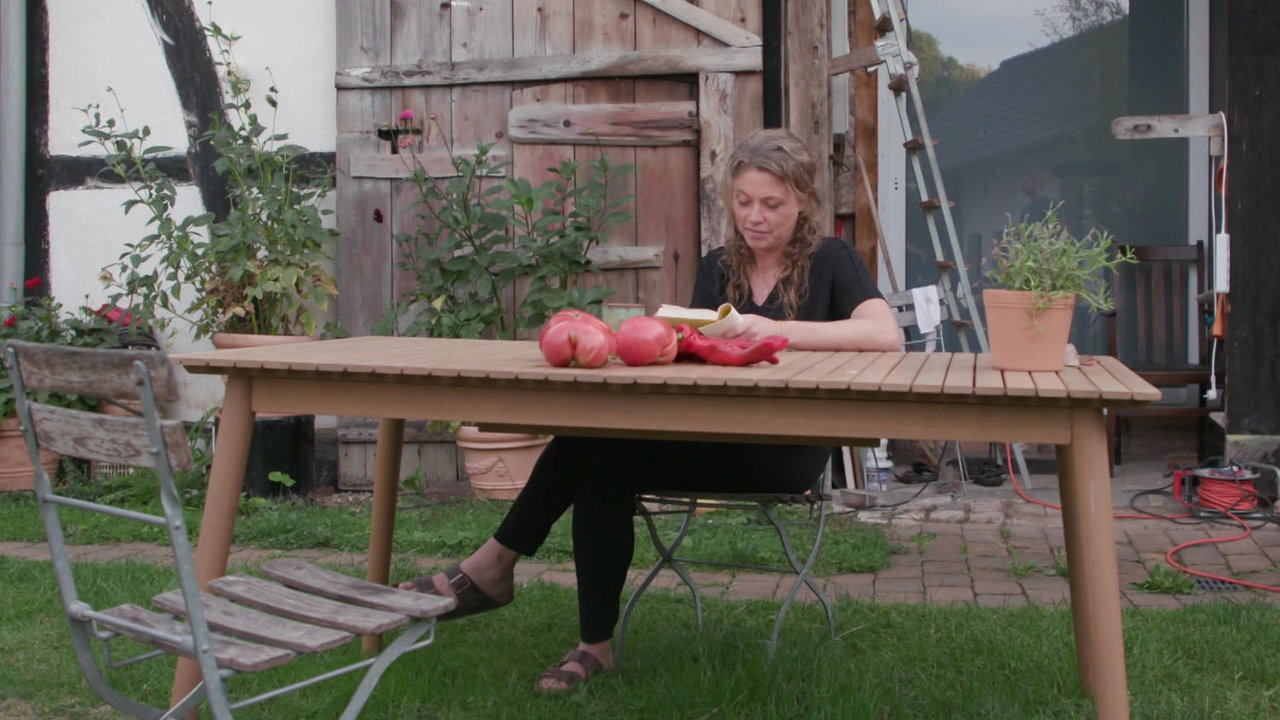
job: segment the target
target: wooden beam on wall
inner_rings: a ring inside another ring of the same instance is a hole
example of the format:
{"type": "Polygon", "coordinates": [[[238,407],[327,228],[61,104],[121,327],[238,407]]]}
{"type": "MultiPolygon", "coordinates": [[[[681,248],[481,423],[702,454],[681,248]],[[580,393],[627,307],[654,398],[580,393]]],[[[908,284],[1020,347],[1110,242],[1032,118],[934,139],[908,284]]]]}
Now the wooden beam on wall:
{"type": "Polygon", "coordinates": [[[832,143],[830,108],[830,85],[827,72],[830,56],[830,7],[828,2],[791,2],[786,4],[787,43],[785,49],[787,126],[814,154],[818,166],[817,189],[823,204],[823,232],[830,235],[833,226],[832,143]]]}
{"type": "MultiPolygon", "coordinates": [[[[855,70],[852,74],[851,91],[851,125],[852,151],[856,158],[853,166],[865,171],[873,192],[878,196],[878,105],[876,75],[855,70]]],[[[853,234],[855,248],[875,278],[878,271],[877,229],[872,207],[877,197],[868,195],[863,182],[855,182],[854,187],[854,223],[853,234]]],[[[870,9],[870,2],[850,2],[851,14],[850,22],[851,46],[855,54],[864,48],[873,47],[877,37],[875,29],[876,18],[870,9]]]]}
{"type": "Polygon", "coordinates": [[[574,79],[631,77],[661,75],[696,74],[702,72],[759,72],[761,68],[761,51],[759,47],[699,48],[612,52],[539,57],[499,58],[450,62],[432,62],[403,65],[348,66],[337,72],[335,82],[337,89],[364,89],[388,87],[453,86],[492,83],[539,82],[574,79]]]}
{"type": "Polygon", "coordinates": [[[642,0],[648,5],[667,14],[707,35],[733,47],[749,47],[760,46],[762,42],[760,36],[714,14],[689,3],[685,0],[642,0]]]}
{"type": "Polygon", "coordinates": [[[728,159],[732,152],[735,141],[732,113],[734,102],[736,76],[728,73],[707,73],[700,76],[699,90],[700,126],[700,189],[699,198],[700,206],[702,255],[723,244],[728,225],[721,197],[721,185],[728,159]]]}
{"type": "Polygon", "coordinates": [[[697,103],[693,101],[676,102],[527,105],[513,108],[508,116],[508,132],[512,142],[529,143],[585,144],[613,146],[694,146],[697,142],[697,103]]]}

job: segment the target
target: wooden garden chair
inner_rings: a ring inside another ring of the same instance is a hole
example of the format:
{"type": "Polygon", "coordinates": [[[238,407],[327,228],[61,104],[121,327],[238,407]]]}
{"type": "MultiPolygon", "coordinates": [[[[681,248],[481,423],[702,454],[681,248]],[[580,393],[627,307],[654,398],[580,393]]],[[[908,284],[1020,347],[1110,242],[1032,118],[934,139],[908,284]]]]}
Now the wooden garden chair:
{"type": "Polygon", "coordinates": [[[1209,362],[1210,354],[1206,325],[1213,312],[1208,298],[1204,298],[1205,264],[1203,245],[1200,241],[1184,245],[1151,246],[1127,245],[1120,249],[1130,249],[1138,263],[1120,266],[1114,287],[1115,310],[1107,314],[1107,353],[1120,359],[1141,378],[1161,389],[1171,401],[1124,408],[1110,408],[1107,415],[1108,435],[1113,465],[1122,463],[1124,431],[1128,419],[1142,416],[1193,417],[1198,419],[1198,456],[1203,460],[1206,453],[1204,440],[1206,419],[1217,403],[1207,402],[1206,394],[1215,379],[1221,387],[1225,362],[1220,356],[1214,370],[1209,362]],[[1184,400],[1174,403],[1175,391],[1182,391],[1184,400]]]}
{"type": "Polygon", "coordinates": [[[271,579],[237,574],[216,579],[200,590],[174,474],[194,469],[187,434],[181,421],[161,419],[158,404],[176,399],[175,372],[162,352],[87,349],[9,341],[3,347],[4,363],[15,390],[18,415],[32,457],[43,447],[69,457],[154,471],[161,513],[147,513],[62,495],[38,462],[35,489],[77,661],[89,684],[110,706],[139,719],[183,716],[206,700],[213,717],[222,720],[241,708],[348,673],[366,671],[340,718],[356,719],[388,666],[403,654],[433,644],[436,617],[453,608],[455,600],[377,585],[292,558],[266,562],[260,570],[271,579]],[[178,588],[149,598],[104,608],[94,607],[78,592],[77,567],[69,561],[60,513],[62,508],[90,511],[166,528],[178,588]],[[284,666],[301,654],[328,651],[360,636],[397,630],[402,630],[380,653],[351,662],[322,664],[313,676],[232,701],[226,688],[232,676],[284,666]],[[111,669],[168,654],[194,658],[202,681],[167,710],[127,696],[113,685],[111,669]],[[40,402],[45,393],[63,393],[141,403],[141,416],[115,416],[57,407],[40,402]],[[123,637],[145,646],[119,647],[123,637]]]}

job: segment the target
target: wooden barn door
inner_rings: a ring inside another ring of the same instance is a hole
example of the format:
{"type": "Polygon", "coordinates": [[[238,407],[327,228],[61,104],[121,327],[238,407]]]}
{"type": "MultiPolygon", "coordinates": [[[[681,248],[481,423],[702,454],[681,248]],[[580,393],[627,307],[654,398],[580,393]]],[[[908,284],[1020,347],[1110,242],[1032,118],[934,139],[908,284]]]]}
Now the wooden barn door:
{"type": "Polygon", "coordinates": [[[605,248],[592,256],[607,271],[592,280],[612,288],[614,302],[642,302],[652,309],[662,302],[688,302],[697,259],[706,248],[720,244],[716,166],[739,134],[760,126],[759,48],[749,46],[759,29],[759,2],[704,0],[695,4],[657,0],[476,0],[425,4],[416,0],[343,0],[337,4],[338,67],[337,138],[339,248],[337,262],[339,324],[353,334],[369,333],[408,281],[396,268],[395,233],[413,231],[415,187],[403,180],[411,165],[394,156],[375,132],[405,110],[434,115],[444,134],[418,150],[420,163],[443,175],[449,171],[446,141],[457,151],[475,150],[476,142],[495,143],[494,153],[511,159],[511,172],[537,183],[549,177],[545,169],[567,158],[585,163],[605,152],[613,163],[632,165],[635,171],[617,191],[633,194],[632,221],[612,228],[605,248]]]}
{"type": "MultiPolygon", "coordinates": [[[[510,172],[536,183],[549,178],[546,168],[571,158],[583,164],[607,152],[612,163],[632,165],[634,171],[617,191],[633,194],[632,221],[612,228],[606,243],[593,257],[604,272],[589,279],[613,289],[612,302],[642,302],[652,311],[659,303],[689,301],[697,262],[705,250],[721,244],[725,225],[719,201],[720,168],[739,135],[761,127],[760,0],[477,0],[426,3],[419,0],[337,0],[337,213],[340,236],[336,261],[339,325],[350,334],[368,334],[406,288],[409,277],[397,268],[396,234],[414,231],[416,187],[405,179],[413,165],[376,136],[378,128],[392,123],[404,109],[420,117],[433,114],[441,129],[411,159],[441,177],[451,171],[446,143],[459,152],[474,151],[477,142],[494,143],[493,153],[511,160],[510,172]]],[[[345,446],[340,455],[340,482],[362,474],[369,461],[345,446]]],[[[405,471],[414,465],[414,450],[406,445],[405,471]]]]}

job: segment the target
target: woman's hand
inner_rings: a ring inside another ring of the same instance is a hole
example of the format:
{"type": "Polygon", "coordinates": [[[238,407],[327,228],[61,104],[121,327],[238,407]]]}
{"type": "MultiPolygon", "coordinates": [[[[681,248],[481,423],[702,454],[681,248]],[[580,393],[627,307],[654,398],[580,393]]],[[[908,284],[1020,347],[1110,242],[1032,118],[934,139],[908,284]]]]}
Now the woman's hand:
{"type": "Polygon", "coordinates": [[[741,321],[734,326],[732,330],[725,333],[721,336],[727,339],[758,340],[773,335],[783,335],[783,323],[763,316],[751,314],[740,315],[741,321]]]}
{"type": "Polygon", "coordinates": [[[743,321],[733,334],[726,333],[724,337],[732,339],[756,340],[772,335],[780,335],[789,339],[788,348],[806,350],[864,351],[892,351],[901,349],[902,335],[892,311],[883,299],[877,298],[865,301],[856,308],[849,318],[825,322],[791,321],[777,321],[762,316],[747,314],[741,316],[743,321]]]}

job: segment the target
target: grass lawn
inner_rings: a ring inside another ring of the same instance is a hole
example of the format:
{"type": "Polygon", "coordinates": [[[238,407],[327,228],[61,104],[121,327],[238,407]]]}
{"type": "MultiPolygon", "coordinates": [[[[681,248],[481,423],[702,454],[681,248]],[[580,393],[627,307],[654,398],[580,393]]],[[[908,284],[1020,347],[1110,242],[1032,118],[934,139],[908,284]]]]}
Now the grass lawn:
{"type": "MultiPolygon", "coordinates": [[[[366,709],[367,718],[520,718],[604,717],[621,718],[971,718],[975,720],[1093,717],[1092,704],[1078,695],[1069,613],[1041,608],[997,609],[880,604],[845,599],[837,604],[838,638],[829,639],[817,608],[797,607],[788,621],[774,663],[766,662],[765,644],[775,603],[710,600],[703,631],[694,630],[689,603],[668,593],[655,593],[634,619],[625,667],[573,695],[547,698],[531,691],[535,676],[569,649],[575,636],[572,590],[538,582],[521,589],[519,601],[500,611],[440,625],[435,646],[403,659],[387,674],[366,709]]],[[[1267,718],[1279,715],[1280,658],[1269,652],[1251,652],[1280,644],[1280,630],[1270,606],[1220,602],[1176,611],[1126,611],[1125,626],[1133,717],[1163,720],[1186,718],[1267,718]]],[[[0,610],[0,719],[110,718],[76,670],[51,573],[45,563],[0,558],[0,584],[8,601],[0,610]]],[[[356,680],[345,678],[253,708],[241,718],[336,717],[356,680]]],[[[128,589],[145,595],[168,586],[167,572],[146,564],[120,562],[85,566],[85,594],[101,597],[128,589]]],[[[160,662],[116,671],[127,688],[155,700],[166,699],[172,664],[160,662]]],[[[241,676],[231,686],[249,688],[267,678],[241,676]]]]}
{"type": "MultiPolygon", "coordinates": [[[[838,638],[829,638],[819,609],[807,605],[794,608],[782,631],[777,657],[769,664],[765,650],[776,602],[707,600],[705,627],[697,631],[686,596],[655,590],[633,617],[625,667],[566,697],[543,697],[531,689],[538,672],[560,659],[577,638],[574,591],[542,582],[520,588],[518,602],[492,613],[440,625],[435,646],[401,660],[386,676],[364,712],[366,718],[677,718],[1004,719],[1094,718],[1093,704],[1080,696],[1069,611],[1037,607],[1007,609],[879,603],[843,598],[836,604],[838,638]]],[[[1280,718],[1280,657],[1267,650],[1280,645],[1280,627],[1273,606],[1220,601],[1171,611],[1126,610],[1124,626],[1133,718],[1280,718]]],[[[0,557],[0,720],[118,717],[94,696],[76,668],[49,564],[0,557]]],[[[368,506],[317,507],[307,502],[245,501],[237,527],[236,544],[281,549],[320,547],[362,552],[367,545],[368,506]]],[[[403,502],[398,515],[394,577],[405,575],[416,557],[459,558],[489,535],[506,504],[461,501],[431,504],[403,502]]],[[[83,565],[82,595],[111,603],[146,598],[173,585],[168,570],[134,561],[83,565]]],[[[875,571],[886,566],[893,548],[879,529],[843,522],[829,529],[820,574],[875,571]]],[[[691,542],[745,559],[760,559],[777,541],[767,532],[744,532],[754,523],[738,514],[708,513],[691,542]]],[[[247,710],[238,718],[336,717],[357,680],[345,678],[247,710]]],[[[68,510],[63,515],[73,543],[158,541],[156,531],[68,510]]],[[[0,496],[0,540],[43,541],[34,501],[26,495],[0,496]]],[[[167,699],[173,664],[164,660],[114,671],[128,691],[156,703],[167,699]]],[[[554,531],[538,559],[551,562],[570,560],[567,518],[554,531]]],[[[236,678],[232,690],[273,687],[295,670],[287,667],[269,676],[236,678]]],[[[95,494],[116,494],[136,506],[128,485],[95,485],[95,494]]],[[[653,561],[647,538],[638,538],[637,568],[653,561]]]]}

